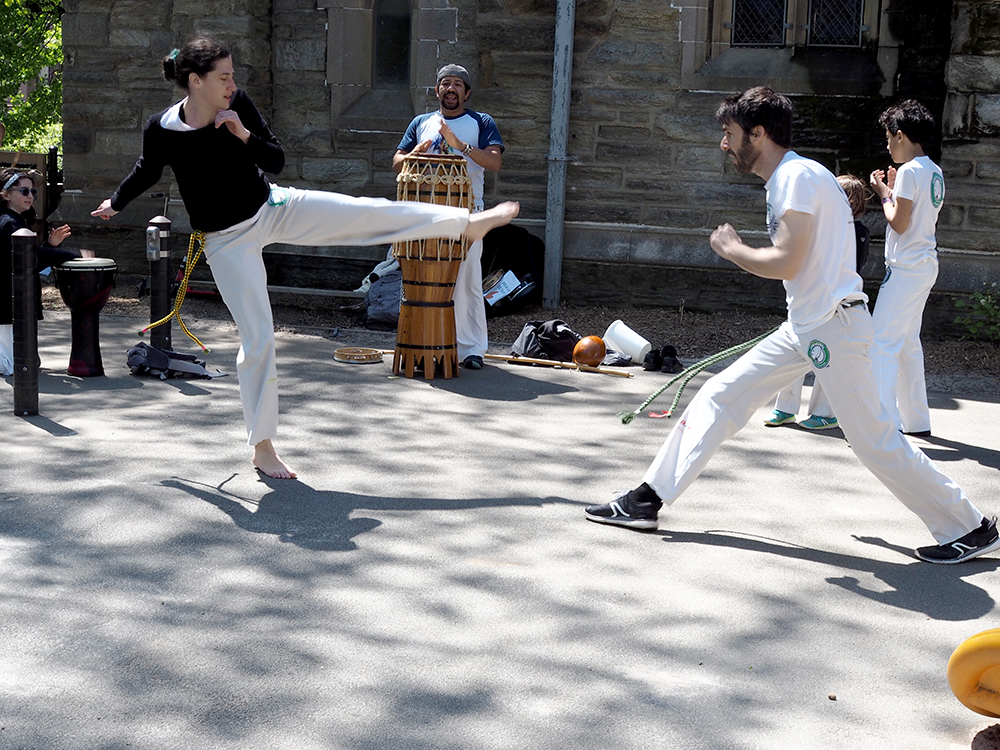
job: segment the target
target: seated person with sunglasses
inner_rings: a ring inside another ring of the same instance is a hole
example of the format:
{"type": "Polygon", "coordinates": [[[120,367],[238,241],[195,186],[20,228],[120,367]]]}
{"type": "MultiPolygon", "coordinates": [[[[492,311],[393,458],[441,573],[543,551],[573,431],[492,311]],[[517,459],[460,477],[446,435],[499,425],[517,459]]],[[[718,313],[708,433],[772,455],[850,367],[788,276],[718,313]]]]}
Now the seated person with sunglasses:
{"type": "MultiPolygon", "coordinates": [[[[28,227],[36,220],[33,205],[37,195],[35,180],[41,176],[38,172],[14,168],[8,168],[0,171],[0,300],[6,300],[0,304],[0,377],[13,374],[12,236],[17,230],[28,227]]],[[[68,224],[52,229],[46,242],[37,247],[37,266],[39,271],[49,266],[61,264],[73,258],[94,257],[93,251],[60,248],[61,243],[71,234],[68,224]]],[[[37,319],[42,319],[41,289],[37,286],[38,296],[36,306],[37,319]]]]}

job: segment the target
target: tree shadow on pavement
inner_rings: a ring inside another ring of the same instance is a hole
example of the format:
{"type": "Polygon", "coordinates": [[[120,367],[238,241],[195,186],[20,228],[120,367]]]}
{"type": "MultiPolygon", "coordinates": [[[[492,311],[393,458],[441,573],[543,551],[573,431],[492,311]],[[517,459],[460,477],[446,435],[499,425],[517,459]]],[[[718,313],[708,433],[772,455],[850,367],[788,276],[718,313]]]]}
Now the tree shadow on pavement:
{"type": "Polygon", "coordinates": [[[865,588],[857,578],[851,576],[829,577],[827,581],[844,589],[885,605],[922,613],[935,620],[955,621],[974,620],[994,611],[995,602],[986,591],[963,579],[979,573],[994,572],[1000,567],[1000,559],[978,558],[959,565],[935,565],[915,560],[910,549],[891,544],[879,538],[854,536],[857,541],[895,551],[911,559],[904,563],[893,563],[856,556],[803,547],[781,541],[720,530],[709,530],[701,533],[665,531],[659,532],[666,542],[711,545],[775,555],[870,574],[891,587],[887,592],[865,588]]]}
{"type": "Polygon", "coordinates": [[[381,526],[383,521],[372,518],[350,516],[356,510],[411,511],[444,510],[515,506],[541,506],[544,502],[537,497],[511,498],[482,498],[471,500],[375,497],[346,493],[316,490],[300,481],[274,480],[261,478],[272,489],[258,503],[225,491],[221,485],[217,487],[179,478],[161,481],[162,486],[179,489],[216,507],[228,515],[238,527],[251,532],[276,536],[280,541],[313,551],[350,551],[357,548],[353,538],[381,526]]]}

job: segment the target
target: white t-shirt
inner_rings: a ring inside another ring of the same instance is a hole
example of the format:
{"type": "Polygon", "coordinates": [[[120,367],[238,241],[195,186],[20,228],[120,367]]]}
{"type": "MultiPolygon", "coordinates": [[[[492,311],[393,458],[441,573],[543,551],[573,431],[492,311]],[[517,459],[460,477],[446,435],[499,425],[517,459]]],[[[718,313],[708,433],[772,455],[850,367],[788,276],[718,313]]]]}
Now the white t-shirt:
{"type": "MultiPolygon", "coordinates": [[[[442,119],[446,121],[448,126],[461,141],[483,149],[493,145],[499,146],[502,152],[504,147],[495,123],[490,115],[466,109],[462,115],[452,118],[444,118],[439,111],[419,115],[411,121],[397,149],[407,152],[411,151],[418,143],[430,139],[434,141],[426,153],[435,154],[446,153],[450,150],[439,132],[442,119]]],[[[477,210],[484,210],[484,168],[469,157],[465,156],[469,176],[472,183],[473,207],[477,210]]]]}
{"type": "Polygon", "coordinates": [[[774,241],[779,222],[785,212],[791,210],[813,216],[812,239],[802,266],[795,279],[784,281],[789,322],[796,333],[804,333],[826,322],[843,301],[867,300],[860,277],[856,271],[856,241],[852,213],[847,196],[833,175],[821,164],[788,151],[765,185],[767,197],[767,224],[770,237],[774,241]]]}
{"type": "Polygon", "coordinates": [[[936,225],[945,194],[945,187],[941,169],[928,156],[921,156],[908,161],[898,169],[892,193],[895,199],[901,198],[911,200],[912,206],[909,226],[901,235],[888,226],[886,235],[885,256],[886,266],[912,267],[929,258],[936,258],[936,225]]]}

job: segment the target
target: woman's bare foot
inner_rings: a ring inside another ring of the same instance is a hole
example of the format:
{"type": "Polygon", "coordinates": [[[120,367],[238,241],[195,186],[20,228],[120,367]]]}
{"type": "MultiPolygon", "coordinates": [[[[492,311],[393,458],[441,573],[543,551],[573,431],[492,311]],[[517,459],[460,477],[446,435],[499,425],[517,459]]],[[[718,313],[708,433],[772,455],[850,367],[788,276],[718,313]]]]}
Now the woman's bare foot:
{"type": "Polygon", "coordinates": [[[464,235],[472,242],[482,239],[489,230],[508,224],[519,214],[519,202],[504,202],[488,210],[477,213],[471,215],[464,235]]]}
{"type": "Polygon", "coordinates": [[[297,476],[296,472],[286,465],[276,452],[270,440],[264,440],[254,446],[252,462],[255,467],[267,476],[274,478],[291,479],[297,476]]]}

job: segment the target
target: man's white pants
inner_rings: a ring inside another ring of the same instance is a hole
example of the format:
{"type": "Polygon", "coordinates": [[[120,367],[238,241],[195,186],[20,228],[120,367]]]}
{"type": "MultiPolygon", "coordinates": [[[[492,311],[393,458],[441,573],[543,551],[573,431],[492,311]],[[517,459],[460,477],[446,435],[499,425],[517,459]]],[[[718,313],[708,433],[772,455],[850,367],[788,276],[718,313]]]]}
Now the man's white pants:
{"type": "Polygon", "coordinates": [[[669,506],[703,470],[718,447],[747,423],[756,410],[768,403],[776,391],[813,368],[853,450],[860,460],[902,503],[921,518],[939,544],[953,541],[979,526],[983,518],[958,485],[940,471],[921,451],[915,449],[890,421],[888,412],[880,403],[868,356],[873,334],[872,318],[864,306],[841,308],[829,321],[799,337],[787,322],[724,371],[708,380],[691,401],[642,480],[669,506]]]}
{"type": "Polygon", "coordinates": [[[938,275],[938,260],[926,259],[912,267],[890,266],[880,288],[873,313],[874,327],[874,344],[871,356],[873,370],[882,403],[887,407],[893,424],[905,432],[921,432],[931,429],[920,332],[925,304],[938,275]]]}
{"type": "Polygon", "coordinates": [[[379,198],[357,198],[333,193],[272,186],[272,200],[281,204],[265,203],[255,217],[225,230],[206,234],[205,253],[217,286],[238,327],[241,343],[237,364],[241,399],[248,433],[248,444],[253,445],[276,436],[278,416],[278,400],[274,329],[262,251],[265,246],[275,243],[311,246],[336,245],[373,245],[433,237],[459,238],[466,229],[469,213],[464,209],[418,202],[393,202],[379,198]]]}
{"type": "Polygon", "coordinates": [[[473,355],[483,357],[488,350],[488,334],[483,289],[481,260],[483,249],[482,239],[471,244],[465,259],[460,265],[453,295],[457,345],[457,355],[460,362],[473,355]]]}

